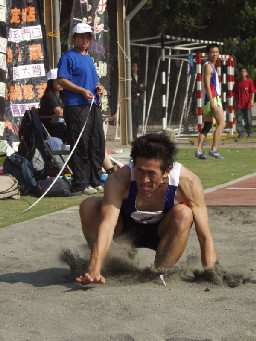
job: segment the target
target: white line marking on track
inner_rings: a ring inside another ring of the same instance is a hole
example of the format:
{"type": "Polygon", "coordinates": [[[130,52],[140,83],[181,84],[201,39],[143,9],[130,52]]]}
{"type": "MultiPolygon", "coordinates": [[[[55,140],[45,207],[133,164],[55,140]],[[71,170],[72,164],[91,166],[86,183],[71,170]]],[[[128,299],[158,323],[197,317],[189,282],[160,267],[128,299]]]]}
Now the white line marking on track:
{"type": "Polygon", "coordinates": [[[233,187],[229,187],[226,189],[233,190],[256,190],[256,188],[245,188],[233,187]]]}

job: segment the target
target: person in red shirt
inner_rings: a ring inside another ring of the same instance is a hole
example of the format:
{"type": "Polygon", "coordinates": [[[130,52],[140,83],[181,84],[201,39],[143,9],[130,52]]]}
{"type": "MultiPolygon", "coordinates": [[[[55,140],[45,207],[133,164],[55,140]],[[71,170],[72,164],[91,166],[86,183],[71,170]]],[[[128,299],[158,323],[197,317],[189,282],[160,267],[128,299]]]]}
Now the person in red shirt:
{"type": "Polygon", "coordinates": [[[252,114],[251,109],[254,104],[254,94],[256,91],[252,80],[247,78],[248,73],[245,67],[240,67],[239,71],[241,78],[236,80],[233,89],[233,94],[235,99],[236,109],[237,123],[236,123],[238,134],[239,132],[238,138],[244,137],[243,124],[243,118],[245,122],[245,127],[249,138],[252,136],[252,114]]]}

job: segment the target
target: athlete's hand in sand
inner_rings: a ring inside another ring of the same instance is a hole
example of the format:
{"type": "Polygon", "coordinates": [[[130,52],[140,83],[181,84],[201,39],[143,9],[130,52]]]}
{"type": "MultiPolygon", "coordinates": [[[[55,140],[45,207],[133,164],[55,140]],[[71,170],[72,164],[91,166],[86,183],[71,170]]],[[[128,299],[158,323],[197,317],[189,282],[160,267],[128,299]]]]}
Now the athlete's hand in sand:
{"type": "Polygon", "coordinates": [[[81,276],[77,278],[76,279],[77,282],[83,285],[91,284],[92,283],[105,284],[105,278],[99,273],[85,273],[85,277],[81,276]]]}

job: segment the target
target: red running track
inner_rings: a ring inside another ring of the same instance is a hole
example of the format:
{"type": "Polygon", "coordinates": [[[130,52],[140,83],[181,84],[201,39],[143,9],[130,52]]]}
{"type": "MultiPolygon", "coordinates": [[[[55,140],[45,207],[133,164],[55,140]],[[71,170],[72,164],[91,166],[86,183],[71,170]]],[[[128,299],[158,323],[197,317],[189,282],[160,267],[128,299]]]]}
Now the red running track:
{"type": "Polygon", "coordinates": [[[252,207],[256,207],[256,173],[244,177],[225,184],[211,189],[207,189],[205,192],[205,197],[206,205],[210,207],[211,206],[229,206],[252,207]]]}

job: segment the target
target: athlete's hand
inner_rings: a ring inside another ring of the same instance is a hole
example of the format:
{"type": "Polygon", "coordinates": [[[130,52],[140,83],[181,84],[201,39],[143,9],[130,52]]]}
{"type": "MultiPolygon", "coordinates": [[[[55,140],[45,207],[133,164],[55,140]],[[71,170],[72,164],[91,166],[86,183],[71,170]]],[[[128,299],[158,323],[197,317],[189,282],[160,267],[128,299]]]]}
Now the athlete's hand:
{"type": "Polygon", "coordinates": [[[87,101],[93,101],[91,100],[95,97],[94,96],[89,90],[84,89],[83,95],[85,99],[89,100],[87,101]]]}
{"type": "Polygon", "coordinates": [[[83,285],[91,284],[94,283],[101,284],[105,284],[105,278],[99,273],[89,272],[91,273],[85,273],[85,277],[81,276],[77,278],[76,279],[77,282],[83,285]]]}

